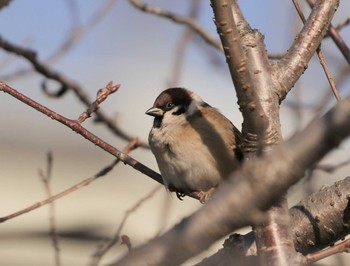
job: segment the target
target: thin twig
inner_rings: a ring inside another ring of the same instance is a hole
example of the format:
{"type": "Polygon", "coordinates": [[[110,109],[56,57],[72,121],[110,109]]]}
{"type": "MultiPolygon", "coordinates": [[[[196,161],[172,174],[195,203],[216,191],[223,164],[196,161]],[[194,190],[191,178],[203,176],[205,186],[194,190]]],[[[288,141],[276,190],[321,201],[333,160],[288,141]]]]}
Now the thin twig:
{"type": "MultiPolygon", "coordinates": [[[[74,1],[70,0],[65,1],[69,7],[69,11],[71,15],[71,28],[68,33],[66,38],[61,44],[56,51],[55,51],[44,60],[45,63],[53,64],[65,55],[77,44],[102,21],[105,16],[111,11],[113,6],[118,0],[107,0],[103,2],[98,10],[93,14],[89,17],[84,25],[81,25],[78,15],[77,8],[74,1]]],[[[32,68],[24,68],[16,71],[8,75],[2,77],[3,81],[8,81],[25,76],[34,72],[32,68]]]]}
{"type": "MultiPolygon", "coordinates": [[[[320,46],[320,44],[316,50],[317,55],[318,55],[321,66],[322,66],[334,95],[337,100],[338,101],[342,100],[337,89],[334,81],[331,74],[329,69],[325,58],[320,46]]],[[[297,1],[298,0],[292,0],[293,3],[299,16],[305,26],[306,20],[300,7],[297,1]]]]}
{"type": "Polygon", "coordinates": [[[347,18],[347,19],[333,27],[337,30],[338,31],[343,28],[350,24],[350,18],[347,18]]]}
{"type": "MultiPolygon", "coordinates": [[[[186,49],[188,47],[192,40],[193,35],[193,31],[190,29],[192,28],[186,27],[181,37],[177,42],[176,51],[174,55],[174,62],[173,64],[171,77],[169,82],[168,87],[171,87],[178,86],[180,79],[181,69],[183,65],[185,57],[186,49]]],[[[193,20],[197,17],[198,17],[199,6],[200,2],[197,1],[199,0],[192,0],[192,3],[189,12],[189,18],[193,20]]]]}
{"type": "Polygon", "coordinates": [[[153,6],[146,4],[139,0],[129,0],[130,3],[141,11],[153,14],[162,17],[169,19],[177,23],[186,25],[188,27],[196,33],[204,40],[209,44],[222,52],[223,50],[222,46],[219,41],[215,39],[212,35],[199,25],[197,22],[190,18],[180,16],[168,11],[155,6],[153,6]]]}
{"type": "MultiPolygon", "coordinates": [[[[49,214],[50,234],[53,248],[54,248],[55,265],[59,266],[61,265],[60,254],[60,248],[58,239],[56,222],[55,215],[55,207],[54,202],[51,202],[51,203],[49,207],[49,214]]],[[[42,170],[39,170],[39,174],[40,178],[44,185],[46,192],[48,198],[52,197],[51,185],[50,185],[52,178],[51,174],[52,172],[52,167],[53,159],[52,154],[50,151],[47,155],[47,167],[45,175],[42,170]]]]}
{"type": "Polygon", "coordinates": [[[306,256],[306,260],[308,265],[312,263],[320,260],[335,254],[340,253],[346,252],[349,253],[350,251],[350,239],[348,239],[344,241],[333,246],[331,246],[327,248],[308,255],[306,256]]]}
{"type": "Polygon", "coordinates": [[[119,89],[121,85],[119,84],[115,85],[114,86],[112,81],[111,80],[105,87],[100,89],[97,94],[96,99],[88,109],[80,115],[78,119],[79,123],[82,123],[88,118],[95,112],[98,110],[100,104],[107,99],[109,95],[113,94],[115,92],[119,89]]]}
{"type": "MultiPolygon", "coordinates": [[[[90,266],[97,266],[102,258],[115,244],[119,242],[120,238],[120,234],[127,220],[131,214],[135,212],[138,208],[148,200],[152,198],[152,197],[163,187],[158,185],[152,189],[149,193],[140,199],[130,208],[126,211],[122,220],[117,230],[112,238],[104,241],[105,243],[99,247],[93,256],[90,266]]],[[[129,250],[131,249],[131,245],[129,245],[130,241],[128,242],[126,238],[125,238],[122,243],[125,242],[125,244],[127,244],[129,250]]]]}
{"type": "MultiPolygon", "coordinates": [[[[0,218],[0,223],[2,223],[6,221],[14,218],[38,208],[50,203],[54,202],[54,201],[67,195],[83,187],[88,185],[100,177],[101,177],[105,175],[111,171],[114,167],[116,165],[121,161],[118,157],[112,164],[106,167],[100,171],[95,175],[87,178],[67,189],[44,200],[36,203],[27,207],[23,209],[6,216],[0,218]]],[[[139,143],[138,139],[135,139],[129,143],[124,149],[122,154],[126,154],[139,146],[139,143]]]]}

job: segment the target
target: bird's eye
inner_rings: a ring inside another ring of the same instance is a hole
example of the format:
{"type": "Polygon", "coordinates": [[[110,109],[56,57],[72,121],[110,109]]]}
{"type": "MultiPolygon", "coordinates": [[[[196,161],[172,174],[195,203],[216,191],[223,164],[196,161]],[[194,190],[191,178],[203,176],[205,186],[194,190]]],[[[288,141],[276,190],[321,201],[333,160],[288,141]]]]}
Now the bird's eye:
{"type": "Polygon", "coordinates": [[[171,102],[168,102],[165,107],[166,107],[167,110],[169,110],[173,108],[174,106],[175,105],[171,102]]]}

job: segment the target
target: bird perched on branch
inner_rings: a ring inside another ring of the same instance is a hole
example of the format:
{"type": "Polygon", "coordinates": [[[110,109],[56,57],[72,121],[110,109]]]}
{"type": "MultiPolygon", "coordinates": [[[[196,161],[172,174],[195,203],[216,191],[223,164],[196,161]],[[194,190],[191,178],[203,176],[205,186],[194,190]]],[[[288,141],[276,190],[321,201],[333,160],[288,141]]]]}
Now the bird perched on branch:
{"type": "Polygon", "coordinates": [[[243,158],[241,147],[243,140],[241,133],[230,121],[215,108],[212,107],[201,99],[198,95],[193,92],[183,88],[171,88],[162,92],[156,99],[153,106],[145,112],[146,114],[154,117],[153,126],[149,134],[149,143],[152,151],[156,158],[163,180],[165,186],[171,191],[175,191],[179,199],[189,193],[196,193],[202,202],[207,201],[219,183],[226,178],[233,171],[238,168],[243,158]]]}

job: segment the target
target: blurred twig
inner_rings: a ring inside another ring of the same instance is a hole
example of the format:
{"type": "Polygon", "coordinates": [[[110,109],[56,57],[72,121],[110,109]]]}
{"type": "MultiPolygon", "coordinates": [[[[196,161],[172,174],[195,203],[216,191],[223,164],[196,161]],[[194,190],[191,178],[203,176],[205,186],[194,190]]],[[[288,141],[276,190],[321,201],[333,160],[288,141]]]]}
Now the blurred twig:
{"type": "Polygon", "coordinates": [[[350,18],[345,19],[343,22],[342,22],[335,26],[333,27],[337,30],[339,30],[350,24],[350,18]]]}
{"type": "MultiPolygon", "coordinates": [[[[112,9],[113,5],[118,1],[116,0],[107,0],[102,3],[100,8],[90,17],[84,25],[81,25],[75,1],[69,0],[65,0],[66,4],[68,5],[68,9],[71,17],[71,28],[68,32],[66,37],[59,47],[49,56],[42,61],[47,64],[51,64],[55,62],[64,56],[78,43],[101,22],[112,9]]],[[[11,73],[11,74],[2,77],[2,81],[9,81],[18,78],[23,77],[34,72],[32,68],[23,68],[11,73]]]]}
{"type": "Polygon", "coordinates": [[[0,0],[0,9],[2,9],[2,8],[7,6],[9,4],[11,4],[9,3],[13,0],[0,0]]]}
{"type": "MultiPolygon", "coordinates": [[[[30,62],[37,72],[41,74],[47,78],[58,82],[61,86],[58,92],[49,94],[52,96],[63,95],[68,89],[74,92],[75,94],[80,100],[83,103],[88,107],[91,107],[92,102],[81,86],[66,77],[60,73],[52,69],[47,65],[39,60],[37,57],[36,52],[31,50],[20,47],[0,37],[0,47],[9,52],[20,56],[24,58],[30,62]]],[[[123,131],[109,118],[101,111],[97,111],[96,114],[98,121],[102,122],[115,134],[123,139],[130,141],[134,138],[123,131]]],[[[144,143],[141,143],[141,147],[148,148],[148,145],[144,143]]]]}
{"type": "MultiPolygon", "coordinates": [[[[57,232],[57,229],[55,215],[55,207],[54,202],[51,202],[51,203],[49,207],[49,214],[50,232],[52,243],[52,245],[54,249],[55,264],[56,266],[60,266],[61,265],[60,254],[60,250],[57,232]]],[[[39,170],[39,176],[44,185],[46,191],[47,197],[48,198],[52,198],[51,185],[50,185],[52,178],[51,179],[53,157],[51,152],[50,151],[47,155],[47,166],[46,173],[45,173],[41,170],[39,170]]]]}
{"type": "MultiPolygon", "coordinates": [[[[184,62],[186,50],[187,46],[188,47],[192,40],[193,35],[193,31],[190,27],[186,27],[182,35],[179,39],[177,43],[176,50],[174,54],[174,61],[171,73],[171,78],[169,82],[168,87],[171,87],[178,86],[180,80],[180,76],[181,70],[184,62]]],[[[192,0],[190,8],[188,17],[193,20],[195,20],[198,16],[200,4],[201,3],[197,0],[192,0]]]]}
{"type": "Polygon", "coordinates": [[[146,4],[139,0],[129,0],[130,3],[134,6],[140,10],[144,12],[153,14],[162,17],[169,19],[177,23],[186,25],[188,27],[196,33],[200,35],[202,38],[204,40],[209,44],[217,49],[221,51],[223,51],[222,47],[219,41],[214,38],[211,34],[198,24],[195,20],[175,14],[169,11],[162,9],[159,7],[153,6],[146,4]]]}
{"type": "Polygon", "coordinates": [[[315,169],[323,171],[327,173],[331,173],[337,170],[342,167],[346,166],[350,164],[350,159],[347,160],[342,162],[341,162],[337,164],[327,164],[323,163],[319,164],[315,167],[315,169]]]}
{"type": "MultiPolygon", "coordinates": [[[[329,69],[320,45],[317,47],[316,52],[319,58],[321,64],[323,68],[326,75],[328,81],[335,97],[336,97],[337,101],[339,101],[342,99],[341,98],[338,91],[336,87],[336,85],[333,79],[329,69]]],[[[297,0],[292,0],[293,3],[304,25],[305,25],[306,21],[306,20],[298,3],[297,0]]]]}
{"type": "MultiPolygon", "coordinates": [[[[0,218],[0,223],[1,223],[14,218],[43,206],[47,204],[51,203],[58,199],[63,197],[83,187],[88,185],[100,177],[104,176],[105,175],[111,171],[121,160],[122,159],[117,158],[114,162],[100,171],[95,175],[87,178],[71,187],[42,201],[36,203],[30,206],[18,211],[6,216],[0,218]]],[[[138,147],[139,145],[138,139],[135,139],[132,141],[124,148],[123,153],[126,157],[127,156],[126,154],[132,150],[138,147]]]]}
{"type": "MultiPolygon", "coordinates": [[[[102,258],[115,244],[119,242],[121,232],[129,216],[137,210],[143,204],[148,200],[152,198],[162,187],[163,186],[158,185],[157,186],[153,188],[150,192],[140,199],[131,207],[126,211],[122,220],[117,230],[111,239],[106,239],[103,244],[99,246],[97,250],[93,256],[90,266],[97,266],[102,258]]],[[[129,250],[131,249],[131,244],[130,239],[126,236],[123,235],[121,244],[126,244],[129,250]]]]}

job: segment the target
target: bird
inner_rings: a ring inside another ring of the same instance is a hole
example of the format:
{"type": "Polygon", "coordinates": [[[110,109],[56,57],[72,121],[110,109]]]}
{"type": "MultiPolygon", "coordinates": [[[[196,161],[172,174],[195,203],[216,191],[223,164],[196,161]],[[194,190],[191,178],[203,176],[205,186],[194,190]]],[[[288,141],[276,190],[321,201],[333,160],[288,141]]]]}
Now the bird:
{"type": "Polygon", "coordinates": [[[167,89],[160,93],[156,99],[152,107],[147,110],[146,114],[154,117],[153,125],[149,133],[148,140],[150,148],[156,159],[165,187],[172,192],[176,192],[177,197],[181,200],[187,194],[192,193],[196,193],[202,203],[207,202],[211,197],[217,186],[228,177],[230,173],[239,168],[243,160],[243,137],[240,131],[217,109],[202,100],[199,95],[185,88],[179,87],[167,89]]]}

